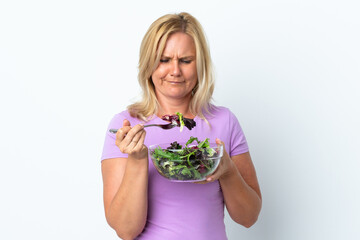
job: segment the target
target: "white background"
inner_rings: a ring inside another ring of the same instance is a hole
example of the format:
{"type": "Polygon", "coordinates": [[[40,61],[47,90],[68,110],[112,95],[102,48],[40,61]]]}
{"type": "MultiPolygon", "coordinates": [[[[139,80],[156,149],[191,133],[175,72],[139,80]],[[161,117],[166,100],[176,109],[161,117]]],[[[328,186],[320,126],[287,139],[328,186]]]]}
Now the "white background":
{"type": "Polygon", "coordinates": [[[360,234],[359,141],[360,126],[359,95],[360,65],[360,4],[355,0],[302,0],[210,1],[83,1],[79,0],[35,1],[1,1],[0,6],[0,122],[0,190],[0,239],[8,240],[17,239],[117,239],[116,234],[108,227],[103,213],[100,159],[106,127],[114,114],[123,110],[138,94],[137,65],[140,42],[150,24],[165,13],[188,11],[202,23],[208,38],[216,71],[217,82],[214,98],[216,104],[229,107],[238,117],[247,137],[263,194],[263,208],[258,221],[252,228],[248,229],[234,223],[226,216],[227,233],[230,240],[245,239],[293,240],[316,239],[359,239],[360,234]]]}

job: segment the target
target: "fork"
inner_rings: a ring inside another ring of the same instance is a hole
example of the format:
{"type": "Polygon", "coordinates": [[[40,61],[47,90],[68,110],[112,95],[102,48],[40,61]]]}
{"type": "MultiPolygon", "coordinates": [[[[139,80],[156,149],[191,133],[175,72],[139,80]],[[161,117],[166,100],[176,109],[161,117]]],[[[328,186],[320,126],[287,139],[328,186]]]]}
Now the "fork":
{"type": "MultiPolygon", "coordinates": [[[[171,129],[179,125],[175,122],[171,122],[173,123],[165,124],[152,124],[144,125],[144,129],[146,127],[152,127],[154,126],[159,127],[166,130],[171,129]]],[[[118,129],[109,129],[109,132],[113,133],[117,133],[118,129]]]]}

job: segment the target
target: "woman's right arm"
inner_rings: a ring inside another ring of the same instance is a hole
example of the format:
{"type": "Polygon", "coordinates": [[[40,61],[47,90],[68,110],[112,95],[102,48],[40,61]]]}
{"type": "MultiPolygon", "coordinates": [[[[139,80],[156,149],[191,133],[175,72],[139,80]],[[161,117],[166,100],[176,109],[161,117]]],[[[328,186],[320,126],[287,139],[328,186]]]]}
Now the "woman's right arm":
{"type": "Polygon", "coordinates": [[[132,240],[141,233],[145,225],[147,216],[148,186],[148,148],[144,145],[145,131],[141,125],[137,125],[132,128],[126,119],[123,126],[118,132],[116,138],[116,144],[122,152],[128,154],[128,158],[119,158],[107,159],[102,161],[102,167],[104,204],[106,219],[110,226],[115,230],[119,237],[125,240],[132,240]]]}

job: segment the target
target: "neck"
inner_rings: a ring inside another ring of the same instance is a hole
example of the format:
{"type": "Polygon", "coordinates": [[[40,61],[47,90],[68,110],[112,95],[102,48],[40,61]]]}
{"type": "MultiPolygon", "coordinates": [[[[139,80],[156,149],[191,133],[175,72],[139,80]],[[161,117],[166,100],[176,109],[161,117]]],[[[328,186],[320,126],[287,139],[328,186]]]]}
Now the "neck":
{"type": "Polygon", "coordinates": [[[177,112],[182,113],[184,117],[189,118],[194,118],[195,116],[191,114],[189,108],[191,97],[191,95],[190,95],[185,98],[187,99],[166,99],[158,98],[158,100],[160,107],[157,114],[160,117],[164,115],[172,115],[176,113],[177,112]]]}

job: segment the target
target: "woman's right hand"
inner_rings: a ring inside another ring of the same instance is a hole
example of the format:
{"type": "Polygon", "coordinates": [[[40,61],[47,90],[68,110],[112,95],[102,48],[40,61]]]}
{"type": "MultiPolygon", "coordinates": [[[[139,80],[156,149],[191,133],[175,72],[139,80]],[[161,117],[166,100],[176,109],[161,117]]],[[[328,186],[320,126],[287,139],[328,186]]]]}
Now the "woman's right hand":
{"type": "Polygon", "coordinates": [[[132,127],[131,126],[129,121],[125,119],[123,122],[123,127],[118,130],[116,134],[116,145],[119,147],[120,151],[126,154],[130,157],[136,159],[143,159],[148,157],[148,148],[144,145],[145,135],[146,137],[146,132],[144,129],[143,125],[139,124],[132,127]]]}
{"type": "Polygon", "coordinates": [[[144,145],[145,135],[144,127],[140,124],[132,127],[128,120],[124,120],[122,128],[119,129],[116,135],[115,144],[123,153],[128,154],[129,157],[113,158],[102,161],[102,171],[104,186],[103,188],[105,213],[108,223],[116,232],[121,239],[133,239],[142,232],[146,223],[148,208],[148,162],[148,148],[144,145]]]}

